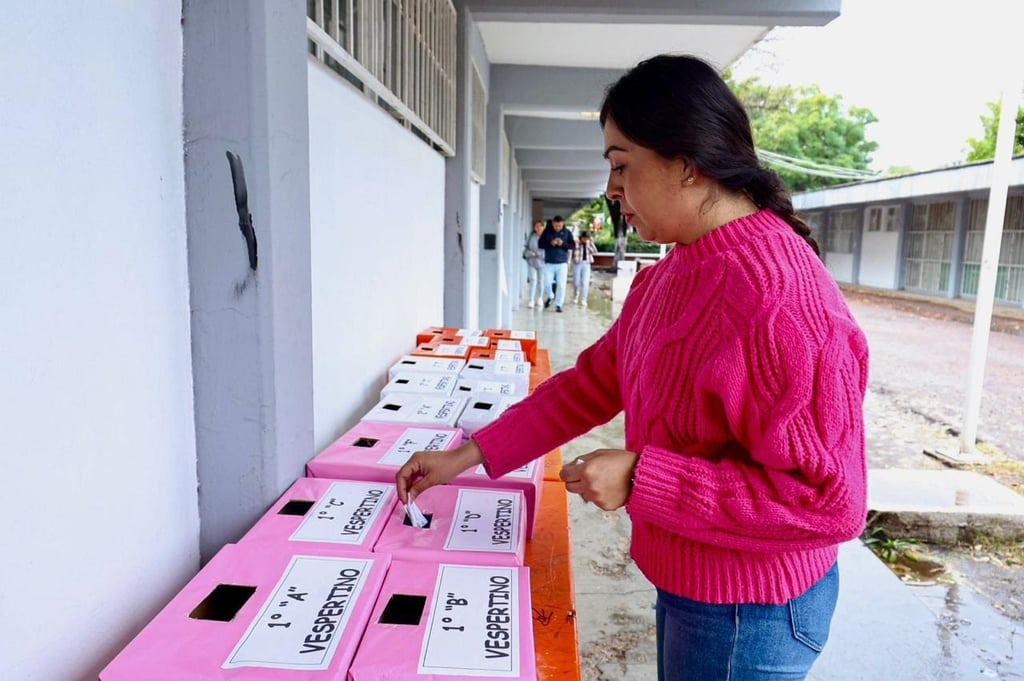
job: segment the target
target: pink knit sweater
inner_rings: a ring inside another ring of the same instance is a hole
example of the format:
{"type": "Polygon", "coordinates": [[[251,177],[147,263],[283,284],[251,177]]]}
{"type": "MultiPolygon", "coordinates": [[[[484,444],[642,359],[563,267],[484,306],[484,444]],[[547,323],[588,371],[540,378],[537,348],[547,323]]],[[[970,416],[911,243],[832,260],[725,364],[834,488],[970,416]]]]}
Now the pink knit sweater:
{"type": "Polygon", "coordinates": [[[859,536],[866,516],[866,471],[862,408],[868,373],[866,341],[828,272],[806,243],[770,210],[725,224],[688,246],[676,246],[663,261],[638,273],[618,319],[601,339],[581,353],[575,366],[548,379],[530,396],[474,435],[492,476],[500,476],[582,434],[625,410],[625,449],[639,453],[632,493],[626,507],[633,523],[631,556],[652,583],[665,591],[707,603],[783,603],[810,588],[835,562],[838,543],[859,536]]]}

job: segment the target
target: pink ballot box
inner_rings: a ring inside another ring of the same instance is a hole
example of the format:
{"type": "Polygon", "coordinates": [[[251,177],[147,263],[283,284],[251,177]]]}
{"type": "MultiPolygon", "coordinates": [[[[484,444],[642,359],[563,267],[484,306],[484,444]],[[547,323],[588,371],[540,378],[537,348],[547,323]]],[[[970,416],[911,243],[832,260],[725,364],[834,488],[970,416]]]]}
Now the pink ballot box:
{"type": "Polygon", "coordinates": [[[393,393],[382,398],[361,420],[366,421],[447,427],[454,427],[469,398],[459,396],[439,397],[409,393],[393,393]]]}
{"type": "Polygon", "coordinates": [[[452,486],[436,486],[425,491],[415,501],[429,522],[428,527],[418,528],[411,524],[401,503],[393,509],[386,526],[374,548],[375,552],[392,554],[396,558],[437,563],[447,561],[470,564],[519,566],[523,564],[525,544],[525,529],[524,496],[519,490],[467,488],[452,486]]]}
{"type": "Polygon", "coordinates": [[[315,547],[304,548],[300,555],[269,549],[267,544],[226,545],[100,674],[100,681],[192,681],[344,681],[390,562],[386,554],[353,553],[348,556],[329,555],[315,547]]]}
{"type": "Polygon", "coordinates": [[[463,443],[463,432],[458,428],[422,427],[362,421],[339,438],[322,452],[307,463],[307,475],[318,478],[354,479],[384,482],[394,486],[396,471],[417,451],[440,451],[452,449],[463,443]]]}
{"type": "MultiPolygon", "coordinates": [[[[309,542],[329,545],[348,553],[353,549],[369,552],[383,530],[392,508],[398,501],[393,476],[390,481],[371,482],[314,478],[299,478],[243,538],[240,543],[265,540],[281,542],[309,542]]],[[[291,547],[296,552],[302,548],[291,547]]]]}
{"type": "Polygon", "coordinates": [[[490,679],[515,679],[535,681],[537,677],[528,568],[414,563],[395,560],[388,574],[349,672],[349,681],[416,681],[427,679],[450,681],[480,681],[490,679]]]}

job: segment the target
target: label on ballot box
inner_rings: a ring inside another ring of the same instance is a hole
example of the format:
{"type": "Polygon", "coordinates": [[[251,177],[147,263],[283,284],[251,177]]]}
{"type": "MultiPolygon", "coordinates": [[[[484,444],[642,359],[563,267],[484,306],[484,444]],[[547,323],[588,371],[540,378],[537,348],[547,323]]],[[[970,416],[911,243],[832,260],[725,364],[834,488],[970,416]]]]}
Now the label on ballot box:
{"type": "Polygon", "coordinates": [[[513,553],[521,542],[520,533],[523,494],[516,492],[500,495],[487,491],[460,488],[450,531],[444,545],[444,550],[513,553]]]}
{"type": "Polygon", "coordinates": [[[494,357],[494,361],[514,363],[526,363],[526,353],[518,350],[500,349],[500,348],[493,353],[494,357]]]}
{"type": "Polygon", "coordinates": [[[516,568],[458,566],[441,564],[439,568],[427,630],[423,643],[417,672],[421,674],[490,676],[512,678],[520,677],[520,644],[519,580],[516,568]]]}
{"type": "Polygon", "coordinates": [[[535,460],[494,480],[488,476],[482,465],[466,471],[455,478],[453,483],[469,487],[487,489],[512,489],[521,491],[525,495],[527,539],[532,536],[541,499],[541,487],[543,479],[543,466],[539,461],[535,460]]]}
{"type": "Polygon", "coordinates": [[[454,427],[467,403],[467,398],[458,396],[446,397],[438,397],[406,393],[392,393],[384,398],[363,416],[362,420],[389,423],[400,423],[410,425],[428,425],[446,427],[454,427]]]}
{"type": "Polygon", "coordinates": [[[512,382],[496,380],[488,380],[484,378],[459,379],[455,390],[455,394],[467,394],[472,393],[511,396],[525,394],[520,392],[518,386],[512,382]]]}
{"type": "Polygon", "coordinates": [[[349,604],[357,601],[364,587],[372,560],[351,558],[331,558],[307,556],[294,556],[261,610],[223,665],[225,669],[244,667],[260,667],[290,670],[327,670],[351,615],[349,604]]]}
{"type": "Polygon", "coordinates": [[[490,344],[490,339],[485,336],[470,336],[466,337],[459,337],[459,344],[474,347],[488,347],[490,344]]]}
{"type": "Polygon", "coordinates": [[[390,379],[381,391],[380,396],[381,400],[391,393],[413,393],[440,396],[450,396],[454,390],[458,379],[458,372],[443,373],[439,372],[428,373],[410,372],[400,372],[390,379]]]}
{"type": "Polygon", "coordinates": [[[390,511],[392,498],[397,495],[393,487],[382,488],[379,483],[348,481],[340,481],[331,485],[327,492],[317,503],[316,507],[306,517],[289,539],[296,541],[305,541],[360,545],[366,541],[368,533],[383,510],[390,511]]]}
{"type": "Polygon", "coordinates": [[[416,451],[442,451],[450,449],[457,436],[461,442],[460,430],[440,430],[421,428],[407,428],[398,439],[377,462],[382,465],[402,467],[416,451]]]}
{"type": "Polygon", "coordinates": [[[443,344],[443,343],[436,346],[434,354],[441,356],[466,357],[469,351],[469,346],[464,344],[443,344]]]}
{"type": "MultiPolygon", "coordinates": [[[[496,484],[500,485],[502,480],[510,478],[515,479],[522,479],[529,480],[535,477],[535,469],[537,465],[537,461],[533,461],[525,465],[506,474],[497,480],[496,484]]],[[[487,473],[483,465],[479,465],[474,470],[475,474],[483,477],[489,480],[487,473]]]]}
{"type": "Polygon", "coordinates": [[[388,380],[394,379],[398,374],[410,372],[431,373],[440,373],[459,372],[465,366],[465,360],[453,358],[441,358],[410,355],[404,355],[389,369],[388,380]]]}

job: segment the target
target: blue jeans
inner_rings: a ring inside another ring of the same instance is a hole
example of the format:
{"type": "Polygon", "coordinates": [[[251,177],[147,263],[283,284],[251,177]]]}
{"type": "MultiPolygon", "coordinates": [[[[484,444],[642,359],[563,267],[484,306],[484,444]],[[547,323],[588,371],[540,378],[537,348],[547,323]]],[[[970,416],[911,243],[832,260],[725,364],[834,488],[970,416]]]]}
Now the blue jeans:
{"type": "Polygon", "coordinates": [[[591,275],[591,264],[587,262],[574,263],[574,274],[573,278],[574,288],[574,298],[578,298],[585,304],[588,298],[591,275]]]}
{"type": "Polygon", "coordinates": [[[541,263],[536,268],[531,264],[527,264],[527,280],[529,287],[529,294],[528,301],[533,302],[539,299],[542,285],[541,280],[543,277],[543,268],[541,263]]]}
{"type": "Polygon", "coordinates": [[[838,595],[839,577],[836,564],[805,593],[782,605],[760,605],[756,604],[716,605],[697,602],[658,590],[656,609],[658,681],[708,681],[803,680],[826,643],[838,595]]]}
{"type": "Polygon", "coordinates": [[[545,299],[552,298],[552,283],[557,287],[554,296],[554,302],[557,307],[563,307],[565,298],[568,267],[568,263],[545,263],[544,268],[544,275],[543,294],[545,299]]]}

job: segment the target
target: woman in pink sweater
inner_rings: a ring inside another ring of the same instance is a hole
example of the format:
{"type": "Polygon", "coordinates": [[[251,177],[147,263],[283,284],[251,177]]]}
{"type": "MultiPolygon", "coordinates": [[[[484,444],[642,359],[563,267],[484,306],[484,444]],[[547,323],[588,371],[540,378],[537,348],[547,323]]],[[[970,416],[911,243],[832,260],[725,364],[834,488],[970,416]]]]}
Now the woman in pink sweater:
{"type": "Polygon", "coordinates": [[[862,409],[868,371],[866,342],[776,173],[759,166],[747,114],[713,68],[690,56],[661,56],[640,63],[609,89],[600,114],[610,172],[606,193],[645,240],[675,245],[666,258],[638,274],[617,320],[603,337],[580,355],[574,367],[559,373],[460,448],[447,453],[416,454],[397,475],[402,501],[481,462],[497,478],[626,411],[624,449],[594,451],[565,466],[561,474],[568,490],[606,510],[625,506],[633,524],[631,556],[657,589],[658,680],[804,679],[826,641],[838,592],[837,545],[861,534],[866,514],[866,473],[862,409]]]}

